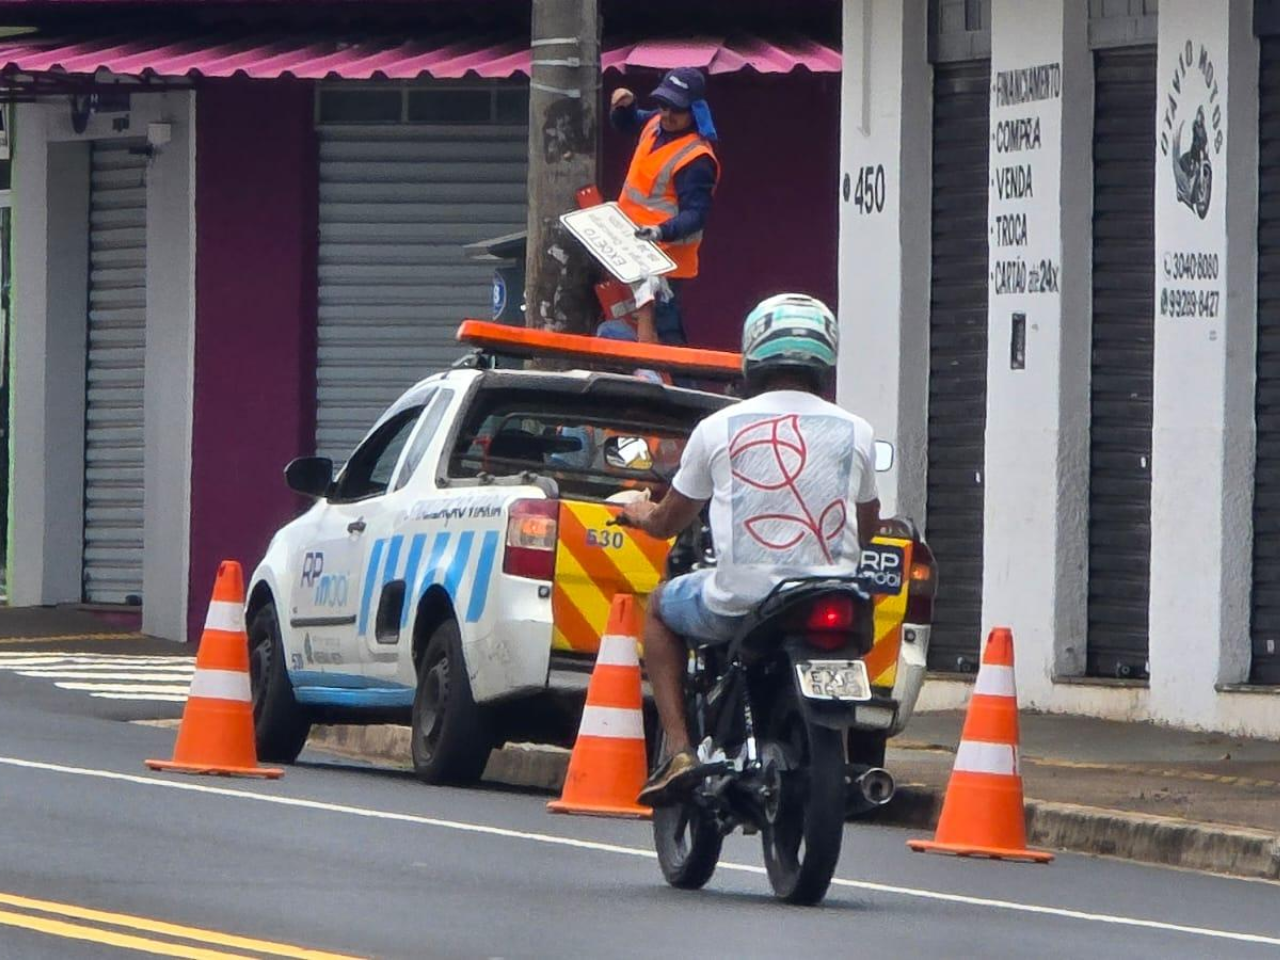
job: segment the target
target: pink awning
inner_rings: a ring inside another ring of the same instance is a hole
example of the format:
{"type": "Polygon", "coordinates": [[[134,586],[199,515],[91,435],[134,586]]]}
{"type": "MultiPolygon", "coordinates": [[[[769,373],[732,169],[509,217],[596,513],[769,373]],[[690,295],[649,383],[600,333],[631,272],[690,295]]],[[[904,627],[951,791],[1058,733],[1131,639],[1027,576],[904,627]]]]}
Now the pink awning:
{"type": "MultiPolygon", "coordinates": [[[[0,44],[0,71],[7,73],[49,73],[90,76],[98,72],[150,78],[245,77],[256,79],[410,80],[426,76],[449,80],[464,77],[503,78],[529,74],[531,57],[526,40],[451,36],[407,40],[400,38],[341,39],[322,35],[250,34],[244,35],[63,38],[19,37],[0,44]]],[[[624,72],[631,69],[697,66],[714,75],[751,68],[762,73],[785,73],[802,68],[812,72],[837,73],[842,69],[840,52],[810,39],[769,40],[753,36],[605,43],[602,69],[624,72]]]]}

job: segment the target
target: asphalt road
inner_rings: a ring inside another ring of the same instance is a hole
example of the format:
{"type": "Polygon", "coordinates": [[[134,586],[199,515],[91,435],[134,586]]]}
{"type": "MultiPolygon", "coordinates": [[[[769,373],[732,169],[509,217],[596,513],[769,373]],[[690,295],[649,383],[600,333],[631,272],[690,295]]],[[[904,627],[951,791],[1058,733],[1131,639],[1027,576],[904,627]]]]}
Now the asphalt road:
{"type": "Polygon", "coordinates": [[[1277,886],[1063,854],[1049,867],[969,861],[910,854],[902,830],[850,825],[837,881],[822,908],[788,908],[772,902],[755,839],[732,838],[710,887],[696,894],[666,888],[651,853],[649,829],[642,823],[548,816],[543,797],[508,791],[426,788],[404,774],[313,756],[275,783],[151,774],[141,760],[170,755],[174,732],[122,722],[119,703],[87,707],[74,691],[55,690],[39,679],[0,675],[0,958],[69,958],[164,954],[173,956],[586,957],[852,956],[957,957],[1247,957],[1280,955],[1280,891],[1277,886]]]}

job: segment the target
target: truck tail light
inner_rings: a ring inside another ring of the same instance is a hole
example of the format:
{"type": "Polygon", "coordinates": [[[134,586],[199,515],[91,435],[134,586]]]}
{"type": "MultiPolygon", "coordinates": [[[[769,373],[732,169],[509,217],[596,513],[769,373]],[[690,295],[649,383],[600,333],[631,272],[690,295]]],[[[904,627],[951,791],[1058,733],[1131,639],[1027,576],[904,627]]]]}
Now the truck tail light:
{"type": "Polygon", "coordinates": [[[908,599],[904,620],[909,623],[926,625],[931,623],[933,618],[933,605],[937,590],[937,568],[932,552],[924,543],[918,541],[913,545],[908,586],[908,599]]]}
{"type": "Polygon", "coordinates": [[[554,578],[557,541],[559,504],[557,500],[528,499],[515,501],[510,508],[503,570],[509,575],[549,581],[554,578]]]}

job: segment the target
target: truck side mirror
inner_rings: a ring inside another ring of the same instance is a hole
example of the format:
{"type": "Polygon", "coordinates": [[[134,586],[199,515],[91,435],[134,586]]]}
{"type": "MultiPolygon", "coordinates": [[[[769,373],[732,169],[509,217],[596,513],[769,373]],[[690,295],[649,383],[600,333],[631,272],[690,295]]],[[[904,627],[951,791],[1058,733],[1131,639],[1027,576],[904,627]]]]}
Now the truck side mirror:
{"type": "Polygon", "coordinates": [[[286,483],[290,489],[300,494],[315,498],[321,498],[327,495],[333,480],[333,462],[329,458],[313,456],[297,458],[290,462],[285,470],[286,483]]]}

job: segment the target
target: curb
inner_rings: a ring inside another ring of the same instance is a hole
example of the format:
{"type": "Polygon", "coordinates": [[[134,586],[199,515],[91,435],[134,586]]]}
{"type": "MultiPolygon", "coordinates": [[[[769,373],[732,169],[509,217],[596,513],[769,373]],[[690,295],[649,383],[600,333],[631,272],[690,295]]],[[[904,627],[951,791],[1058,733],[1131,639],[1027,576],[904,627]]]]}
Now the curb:
{"type": "MultiPolygon", "coordinates": [[[[1250,878],[1280,880],[1280,836],[1259,830],[1081,805],[1028,799],[1025,804],[1028,842],[1038,846],[1250,878]]],[[[538,744],[510,744],[492,754],[483,776],[485,781],[555,793],[562,788],[570,751],[538,744]]],[[[409,766],[410,728],[396,725],[314,727],[307,746],[373,761],[409,766]]],[[[901,784],[890,804],[861,818],[865,822],[932,831],[942,808],[942,791],[923,784],[901,784]]]]}
{"type": "MultiPolygon", "coordinates": [[[[408,726],[385,724],[381,725],[339,725],[314,727],[306,746],[367,760],[407,767],[411,765],[411,734],[408,726]]],[[[563,784],[570,754],[568,750],[551,746],[531,744],[510,744],[493,752],[482,776],[484,781],[557,793],[563,784]]]]}

